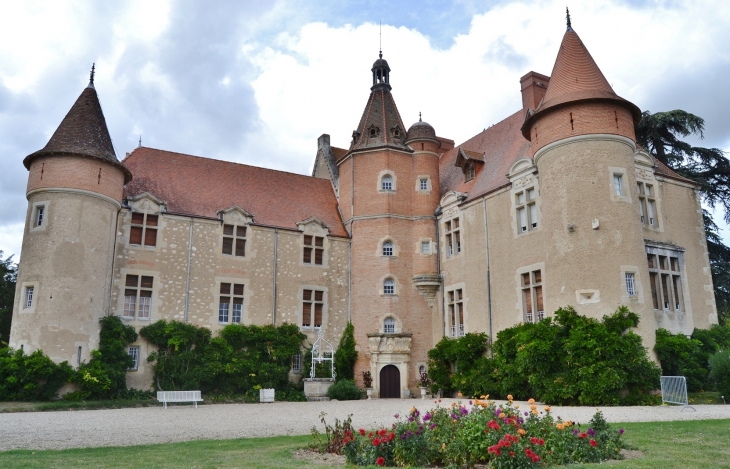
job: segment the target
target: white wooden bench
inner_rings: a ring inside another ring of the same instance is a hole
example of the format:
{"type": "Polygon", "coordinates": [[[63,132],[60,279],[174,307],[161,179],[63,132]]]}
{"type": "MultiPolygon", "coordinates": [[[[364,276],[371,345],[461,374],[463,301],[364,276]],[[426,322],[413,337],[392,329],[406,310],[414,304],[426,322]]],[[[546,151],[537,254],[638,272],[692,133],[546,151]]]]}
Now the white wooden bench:
{"type": "Polygon", "coordinates": [[[193,402],[197,409],[197,402],[203,402],[201,395],[201,391],[157,391],[157,400],[163,403],[165,410],[167,407],[167,403],[184,402],[193,402]]]}

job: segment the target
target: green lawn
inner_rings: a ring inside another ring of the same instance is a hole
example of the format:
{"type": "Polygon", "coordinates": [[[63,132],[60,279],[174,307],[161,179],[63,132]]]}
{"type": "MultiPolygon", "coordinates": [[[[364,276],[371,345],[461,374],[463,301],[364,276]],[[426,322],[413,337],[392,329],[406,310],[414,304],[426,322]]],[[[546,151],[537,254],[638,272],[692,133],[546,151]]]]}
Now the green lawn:
{"type": "MultiPolygon", "coordinates": [[[[0,467],[7,468],[230,468],[330,468],[334,466],[307,463],[293,458],[292,451],[305,446],[311,442],[311,436],[303,436],[193,442],[126,447],[78,449],[55,451],[34,451],[18,450],[0,453],[0,467]]],[[[709,421],[666,422],[611,424],[616,428],[624,428],[626,443],[643,452],[643,458],[611,462],[611,466],[617,468],[690,468],[694,469],[730,467],[730,420],[713,420],[709,421]]],[[[571,465],[571,469],[584,468],[597,469],[597,465],[571,465]]]]}

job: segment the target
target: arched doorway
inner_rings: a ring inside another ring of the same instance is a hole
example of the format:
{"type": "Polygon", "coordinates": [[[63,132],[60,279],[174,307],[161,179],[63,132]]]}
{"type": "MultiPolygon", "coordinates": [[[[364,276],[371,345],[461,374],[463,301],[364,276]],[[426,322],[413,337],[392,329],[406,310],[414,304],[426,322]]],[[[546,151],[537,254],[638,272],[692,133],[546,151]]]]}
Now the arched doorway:
{"type": "Polygon", "coordinates": [[[398,367],[391,365],[385,365],[380,372],[380,392],[379,394],[380,398],[401,398],[400,373],[398,367]]]}

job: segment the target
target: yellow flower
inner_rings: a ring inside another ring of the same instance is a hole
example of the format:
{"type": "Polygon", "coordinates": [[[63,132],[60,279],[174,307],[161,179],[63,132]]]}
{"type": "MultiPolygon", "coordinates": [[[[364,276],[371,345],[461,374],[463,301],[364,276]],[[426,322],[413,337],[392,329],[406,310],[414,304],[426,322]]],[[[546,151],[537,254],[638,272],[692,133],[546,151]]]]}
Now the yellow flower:
{"type": "Polygon", "coordinates": [[[444,443],[442,443],[442,449],[445,449],[446,448],[446,444],[444,443]]]}
{"type": "Polygon", "coordinates": [[[528,401],[528,404],[534,404],[535,402],[536,401],[532,398],[531,397],[528,401]]]}
{"type": "Polygon", "coordinates": [[[411,409],[411,412],[415,412],[416,410],[415,406],[414,408],[413,406],[411,409]]]}
{"type": "Polygon", "coordinates": [[[515,409],[519,409],[519,405],[515,405],[515,407],[514,405],[515,409]]]}
{"type": "Polygon", "coordinates": [[[460,391],[457,395],[457,397],[463,397],[462,393],[460,391]]]}
{"type": "Polygon", "coordinates": [[[565,421],[565,426],[568,427],[569,427],[573,425],[573,422],[569,420],[565,421]]]}
{"type": "Polygon", "coordinates": [[[547,412],[550,412],[551,410],[550,406],[545,406],[544,410],[547,412]]]}
{"type": "Polygon", "coordinates": [[[533,415],[538,415],[538,411],[535,409],[534,409],[531,411],[533,415]]]}
{"type": "Polygon", "coordinates": [[[511,401],[513,400],[513,396],[511,394],[507,396],[507,399],[511,401]]]}
{"type": "Polygon", "coordinates": [[[518,432],[519,434],[524,436],[526,433],[527,432],[523,429],[518,429],[518,432]]]}
{"type": "Polygon", "coordinates": [[[530,405],[530,409],[534,411],[535,410],[537,409],[536,405],[530,405]]]}
{"type": "Polygon", "coordinates": [[[557,429],[561,431],[564,430],[565,427],[564,426],[562,423],[558,423],[556,426],[557,429]]]}
{"type": "Polygon", "coordinates": [[[506,416],[506,414],[504,413],[500,413],[499,416],[500,419],[504,419],[506,416]]]}

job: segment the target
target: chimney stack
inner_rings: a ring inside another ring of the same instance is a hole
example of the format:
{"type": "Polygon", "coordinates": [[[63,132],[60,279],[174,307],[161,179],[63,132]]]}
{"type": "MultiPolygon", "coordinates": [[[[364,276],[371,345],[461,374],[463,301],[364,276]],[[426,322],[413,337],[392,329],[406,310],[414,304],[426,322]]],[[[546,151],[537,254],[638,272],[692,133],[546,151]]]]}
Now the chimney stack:
{"type": "Polygon", "coordinates": [[[523,108],[524,112],[526,113],[528,109],[536,110],[544,96],[550,79],[550,77],[532,71],[520,78],[522,96],[523,108]]]}

